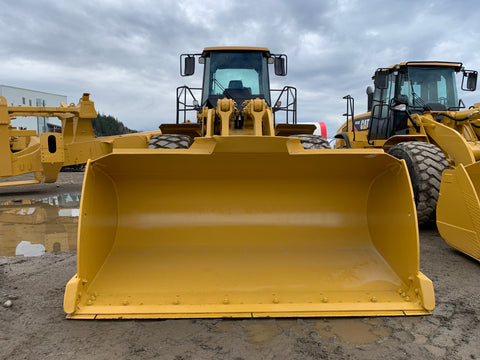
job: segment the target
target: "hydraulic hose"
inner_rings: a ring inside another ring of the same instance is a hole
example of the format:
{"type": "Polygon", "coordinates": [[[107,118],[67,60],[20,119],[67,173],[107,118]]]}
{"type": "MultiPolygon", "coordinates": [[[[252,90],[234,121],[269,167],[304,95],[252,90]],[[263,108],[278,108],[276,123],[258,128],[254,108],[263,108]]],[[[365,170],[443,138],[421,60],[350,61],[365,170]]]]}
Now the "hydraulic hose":
{"type": "MultiPolygon", "coordinates": [[[[467,120],[473,115],[478,113],[480,111],[476,111],[471,113],[470,114],[463,118],[456,118],[449,115],[445,113],[438,113],[437,116],[445,116],[455,121],[463,121],[467,120]]],[[[473,125],[476,127],[480,127],[480,126],[477,126],[473,125]]]]}

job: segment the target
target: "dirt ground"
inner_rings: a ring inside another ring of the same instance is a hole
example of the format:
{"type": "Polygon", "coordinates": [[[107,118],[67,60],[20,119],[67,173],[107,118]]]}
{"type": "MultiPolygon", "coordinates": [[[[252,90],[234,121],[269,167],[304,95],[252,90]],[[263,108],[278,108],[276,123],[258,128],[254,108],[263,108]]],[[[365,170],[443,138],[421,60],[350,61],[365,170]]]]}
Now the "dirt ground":
{"type": "MultiPolygon", "coordinates": [[[[420,235],[421,269],[435,284],[436,308],[431,316],[348,318],[241,319],[237,320],[222,319],[204,320],[136,320],[92,321],[66,320],[62,308],[64,286],[76,271],[76,256],[74,252],[47,253],[37,257],[0,257],[0,359],[169,359],[176,360],[199,359],[440,359],[480,359],[480,264],[451,248],[441,239],[435,229],[422,229],[420,235]]],[[[24,199],[40,199],[59,193],[80,192],[82,173],[61,173],[60,181],[56,184],[0,189],[0,201],[24,199]]]]}

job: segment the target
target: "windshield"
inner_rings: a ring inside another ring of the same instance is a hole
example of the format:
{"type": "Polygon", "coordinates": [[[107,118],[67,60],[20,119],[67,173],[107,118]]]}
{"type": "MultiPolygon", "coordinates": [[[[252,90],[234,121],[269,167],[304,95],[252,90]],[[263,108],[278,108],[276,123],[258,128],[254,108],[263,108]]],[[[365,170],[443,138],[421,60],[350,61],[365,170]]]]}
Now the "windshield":
{"type": "Polygon", "coordinates": [[[237,52],[233,51],[223,52],[215,52],[211,51],[210,56],[205,58],[205,70],[203,84],[202,105],[205,105],[210,97],[218,98],[223,96],[233,98],[239,107],[245,99],[257,98],[256,97],[264,98],[270,107],[270,94],[268,84],[268,71],[267,58],[263,56],[263,52],[237,52]]]}
{"type": "Polygon", "coordinates": [[[398,98],[403,96],[408,97],[408,105],[414,108],[422,108],[426,107],[435,110],[446,110],[452,108],[458,108],[458,100],[456,87],[455,70],[453,67],[425,66],[409,66],[408,70],[400,73],[398,98]]]}

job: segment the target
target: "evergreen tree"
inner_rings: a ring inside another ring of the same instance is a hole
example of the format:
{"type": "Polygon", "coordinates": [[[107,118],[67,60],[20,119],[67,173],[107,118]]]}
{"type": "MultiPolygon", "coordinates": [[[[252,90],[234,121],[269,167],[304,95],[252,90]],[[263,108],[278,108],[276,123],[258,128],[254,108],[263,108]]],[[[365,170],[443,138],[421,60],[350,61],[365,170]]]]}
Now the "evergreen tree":
{"type": "Polygon", "coordinates": [[[96,118],[92,119],[92,124],[95,136],[100,137],[107,136],[125,134],[138,132],[125,127],[123,123],[119,121],[114,117],[110,115],[107,115],[99,113],[96,118]]]}

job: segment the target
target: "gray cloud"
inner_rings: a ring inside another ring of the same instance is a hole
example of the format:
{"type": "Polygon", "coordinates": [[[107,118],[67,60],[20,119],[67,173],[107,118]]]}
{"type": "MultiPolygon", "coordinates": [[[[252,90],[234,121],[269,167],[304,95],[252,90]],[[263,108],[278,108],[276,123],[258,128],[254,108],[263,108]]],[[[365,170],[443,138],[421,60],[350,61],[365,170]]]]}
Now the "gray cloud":
{"type": "MultiPolygon", "coordinates": [[[[32,1],[20,0],[2,5],[0,16],[0,83],[68,95],[69,102],[76,102],[83,92],[90,92],[98,110],[115,116],[131,128],[142,130],[156,129],[161,122],[172,122],[175,118],[175,87],[185,84],[200,87],[200,75],[185,79],[179,76],[179,54],[199,52],[206,46],[237,45],[266,46],[276,53],[287,53],[289,58],[289,77],[272,79],[275,88],[288,84],[297,87],[299,96],[298,113],[300,121],[326,121],[330,135],[344,122],[341,114],[346,111],[342,95],[350,94],[356,98],[357,113],[363,112],[366,106],[365,87],[371,84],[371,76],[376,68],[408,60],[438,60],[461,61],[469,68],[480,68],[480,55],[476,45],[479,33],[475,26],[478,4],[473,0],[460,2],[442,1],[421,2],[409,0],[399,2],[340,0],[336,1],[278,0],[232,2],[228,1],[84,1],[75,3],[52,1],[32,1]]],[[[477,101],[477,94],[461,94],[467,106],[477,101]]]]}

